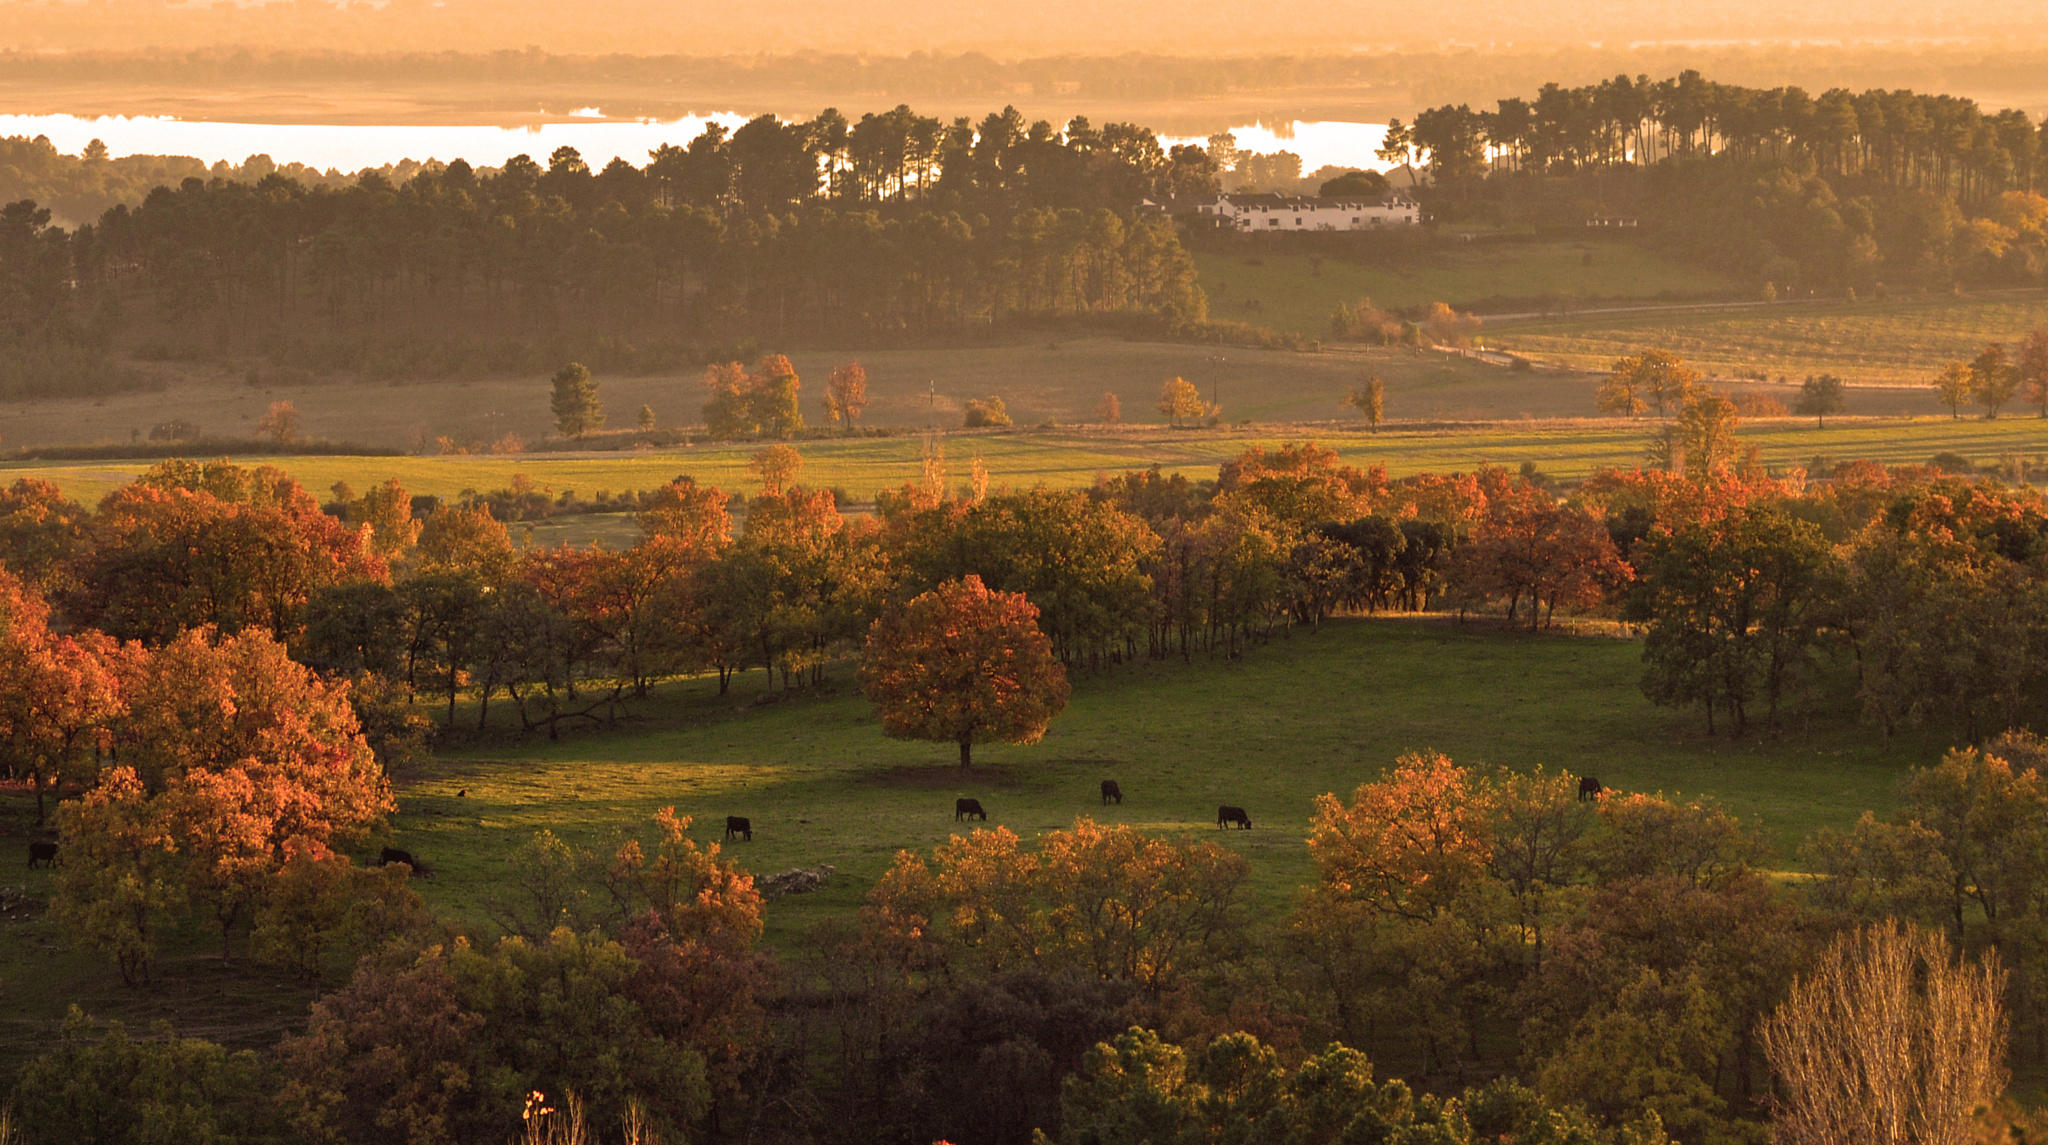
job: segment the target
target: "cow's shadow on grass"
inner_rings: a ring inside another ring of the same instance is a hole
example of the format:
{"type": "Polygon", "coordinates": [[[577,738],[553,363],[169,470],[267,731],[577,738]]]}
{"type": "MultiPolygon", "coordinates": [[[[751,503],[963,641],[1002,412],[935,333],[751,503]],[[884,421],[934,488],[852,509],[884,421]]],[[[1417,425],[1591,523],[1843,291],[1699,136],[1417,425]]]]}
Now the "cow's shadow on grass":
{"type": "Polygon", "coordinates": [[[1006,767],[974,767],[963,770],[955,764],[936,763],[928,765],[905,765],[862,771],[858,781],[864,785],[911,790],[951,790],[968,787],[1013,790],[1037,786],[1033,777],[1006,767]]]}
{"type": "MultiPolygon", "coordinates": [[[[858,782],[863,785],[912,790],[951,790],[969,787],[984,789],[1047,791],[1072,784],[1071,771],[1077,769],[1092,775],[1099,771],[1106,776],[1117,766],[1117,761],[1092,758],[1062,758],[1011,766],[976,766],[965,770],[950,764],[904,765],[866,770],[859,773],[858,782]]],[[[1095,780],[1090,780],[1089,789],[1093,794],[1095,780]]]]}

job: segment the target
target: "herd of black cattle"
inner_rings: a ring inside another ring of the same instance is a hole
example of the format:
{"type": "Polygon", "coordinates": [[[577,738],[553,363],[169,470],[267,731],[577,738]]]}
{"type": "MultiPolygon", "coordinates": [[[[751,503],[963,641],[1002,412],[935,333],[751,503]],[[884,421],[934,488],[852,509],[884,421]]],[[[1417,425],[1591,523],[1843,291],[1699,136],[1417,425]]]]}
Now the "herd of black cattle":
{"type": "MultiPolygon", "coordinates": [[[[1218,828],[1233,827],[1248,830],[1252,828],[1251,818],[1244,808],[1225,804],[1218,806],[1216,820],[1218,828]]],[[[57,842],[37,841],[29,844],[29,868],[54,867],[57,857],[57,842]]],[[[384,847],[378,859],[379,865],[403,863],[424,876],[427,869],[410,852],[400,848],[384,847]]],[[[977,798],[960,797],[955,802],[955,822],[974,819],[987,822],[987,812],[977,798]]],[[[753,832],[750,817],[728,815],[726,819],[725,840],[752,841],[753,832]]],[[[1597,798],[1605,789],[1597,777],[1583,776],[1578,787],[1578,796],[1581,801],[1597,798]]],[[[1113,802],[1121,806],[1123,794],[1116,779],[1104,779],[1099,787],[1103,805],[1113,802]]]]}
{"type": "MultiPolygon", "coordinates": [[[[1229,805],[1219,805],[1216,818],[1218,828],[1233,826],[1248,830],[1253,826],[1249,815],[1243,808],[1229,805]]],[[[955,822],[970,820],[987,821],[989,814],[977,798],[962,797],[955,799],[955,822]]],[[[741,816],[726,816],[725,840],[752,841],[751,819],[741,816]]],[[[1105,779],[1100,784],[1101,804],[1107,805],[1113,802],[1120,806],[1123,802],[1123,794],[1117,780],[1105,779]]]]}

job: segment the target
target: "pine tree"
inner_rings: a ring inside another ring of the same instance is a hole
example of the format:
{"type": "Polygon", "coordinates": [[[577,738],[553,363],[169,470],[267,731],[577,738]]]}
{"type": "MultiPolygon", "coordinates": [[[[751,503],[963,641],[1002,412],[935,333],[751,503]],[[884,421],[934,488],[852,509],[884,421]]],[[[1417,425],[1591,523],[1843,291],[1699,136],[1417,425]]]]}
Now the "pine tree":
{"type": "Polygon", "coordinates": [[[579,363],[570,362],[553,376],[551,406],[561,433],[574,437],[602,428],[605,420],[597,386],[587,369],[579,363]]]}

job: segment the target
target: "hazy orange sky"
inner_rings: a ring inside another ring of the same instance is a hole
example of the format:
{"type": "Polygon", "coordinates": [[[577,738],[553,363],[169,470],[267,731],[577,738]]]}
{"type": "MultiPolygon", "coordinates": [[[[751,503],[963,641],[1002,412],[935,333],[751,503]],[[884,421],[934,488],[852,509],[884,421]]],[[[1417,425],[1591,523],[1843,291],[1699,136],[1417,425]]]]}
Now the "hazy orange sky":
{"type": "Polygon", "coordinates": [[[1431,0],[1425,4],[1353,0],[1047,0],[1035,4],[1006,0],[894,0],[860,3],[766,0],[730,5],[654,0],[397,0],[343,10],[321,2],[173,6],[157,0],[0,0],[0,49],[49,51],[227,46],[365,50],[482,50],[538,46],[554,52],[649,52],[718,55],[814,50],[887,52],[980,50],[992,53],[1160,51],[1210,53],[1343,50],[1399,44],[1618,43],[1639,41],[2035,39],[2048,38],[2048,3],[2043,0],[1869,0],[1816,3],[1780,0],[1431,0]]]}

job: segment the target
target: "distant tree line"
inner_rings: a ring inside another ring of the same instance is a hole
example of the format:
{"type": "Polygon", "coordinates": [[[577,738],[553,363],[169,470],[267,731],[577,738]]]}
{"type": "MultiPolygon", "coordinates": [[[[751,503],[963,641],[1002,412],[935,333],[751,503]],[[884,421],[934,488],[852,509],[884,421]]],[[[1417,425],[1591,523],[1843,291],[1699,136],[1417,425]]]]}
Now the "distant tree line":
{"type": "Polygon", "coordinates": [[[573,148],[557,148],[544,166],[520,155],[495,172],[457,161],[419,170],[401,184],[373,171],[347,186],[312,185],[274,170],[250,181],[193,175],[68,232],[32,201],[11,204],[0,217],[0,336],[13,351],[0,368],[0,394],[78,392],[119,381],[91,375],[114,343],[149,357],[265,356],[306,368],[394,376],[530,368],[575,357],[603,370],[702,362],[716,349],[760,341],[958,339],[1024,320],[1097,320],[1162,331],[1204,321],[1205,303],[1171,222],[1132,213],[1142,197],[1216,187],[1216,170],[1201,147],[1164,148],[1149,129],[1123,124],[1026,122],[1013,108],[981,120],[942,121],[900,108],[850,121],[833,110],[801,123],[762,116],[731,132],[715,124],[684,146],[662,146],[639,168],[620,160],[592,172],[573,148]]]}
{"type": "Polygon", "coordinates": [[[1969,99],[1908,91],[1831,89],[1815,96],[1798,87],[1752,88],[1716,83],[1689,69],[1665,81],[1624,75],[1589,86],[1544,85],[1534,98],[1502,98],[1491,110],[1462,105],[1432,107],[1390,129],[1384,157],[1426,163],[1436,185],[1431,209],[1448,215],[1491,216],[1577,225],[1585,218],[1628,216],[1649,235],[1706,262],[1779,286],[1874,289],[1881,284],[1946,287],[1958,281],[2036,282],[2048,268],[2048,202],[2036,192],[2048,178],[2042,126],[2020,110],[1988,112],[1969,99]]]}
{"type": "MultiPolygon", "coordinates": [[[[212,164],[187,156],[142,154],[113,157],[103,141],[93,140],[76,156],[60,152],[47,137],[0,136],[0,203],[28,199],[51,211],[60,224],[68,227],[95,220],[116,205],[138,206],[156,186],[177,186],[188,177],[253,183],[275,173],[309,186],[339,186],[354,182],[360,173],[325,171],[299,163],[279,164],[266,154],[252,155],[239,164],[218,161],[212,164]]],[[[375,169],[395,183],[403,183],[422,167],[417,161],[401,161],[375,169]]]]}

